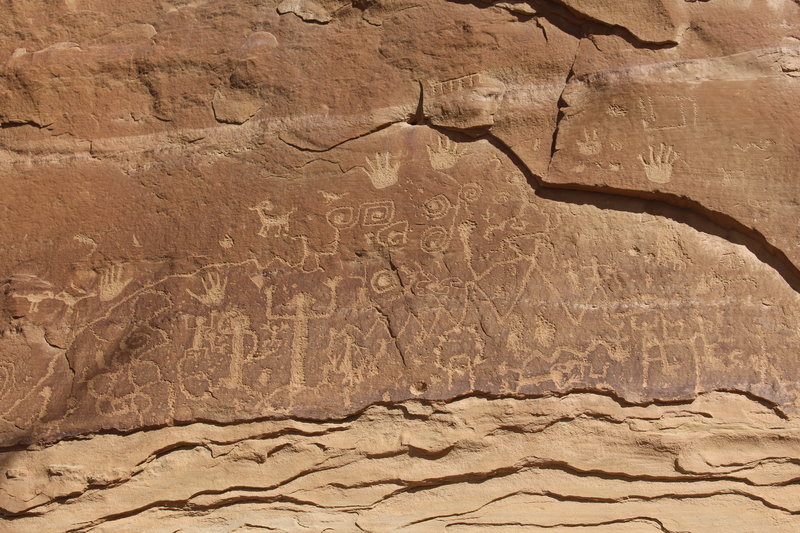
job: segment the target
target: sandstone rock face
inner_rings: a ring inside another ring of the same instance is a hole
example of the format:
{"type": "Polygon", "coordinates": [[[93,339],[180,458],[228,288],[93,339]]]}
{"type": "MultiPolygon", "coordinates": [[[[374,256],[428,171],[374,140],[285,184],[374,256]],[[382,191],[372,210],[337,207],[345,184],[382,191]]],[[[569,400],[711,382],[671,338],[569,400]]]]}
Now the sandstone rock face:
{"type": "Polygon", "coordinates": [[[800,303],[800,4],[789,0],[737,2],[554,0],[460,2],[445,0],[286,0],[116,3],[70,0],[52,5],[11,0],[0,18],[0,221],[5,229],[0,244],[0,531],[576,531],[621,532],[794,531],[799,529],[800,303]]]}
{"type": "Polygon", "coordinates": [[[13,473],[0,500],[4,509],[18,516],[2,531],[149,531],[394,531],[433,532],[456,531],[558,531],[569,532],[754,531],[784,533],[800,528],[800,506],[796,485],[800,426],[757,403],[737,395],[712,392],[682,405],[637,407],[622,405],[610,398],[589,393],[534,400],[468,398],[435,406],[413,401],[369,408],[356,417],[340,421],[266,421],[223,425],[203,423],[117,435],[98,435],[89,440],[66,440],[43,449],[12,453],[4,468],[13,473]]]}

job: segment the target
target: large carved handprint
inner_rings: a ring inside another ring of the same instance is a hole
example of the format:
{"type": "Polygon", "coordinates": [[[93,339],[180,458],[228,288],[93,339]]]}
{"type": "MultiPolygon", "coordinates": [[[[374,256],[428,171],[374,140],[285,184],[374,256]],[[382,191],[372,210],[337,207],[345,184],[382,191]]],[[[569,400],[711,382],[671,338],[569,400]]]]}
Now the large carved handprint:
{"type": "Polygon", "coordinates": [[[208,306],[212,306],[221,304],[225,296],[226,287],[228,282],[227,278],[223,279],[219,272],[210,272],[203,278],[200,279],[205,293],[198,295],[188,289],[185,291],[196,300],[208,306]]]}
{"type": "Polygon", "coordinates": [[[435,170],[445,170],[454,166],[461,154],[457,144],[449,139],[437,137],[437,148],[433,149],[429,146],[426,146],[428,152],[431,165],[435,170]]]}
{"type": "Polygon", "coordinates": [[[382,189],[388,187],[397,183],[400,163],[391,163],[391,154],[388,152],[376,154],[374,163],[370,158],[366,158],[367,173],[373,185],[377,189],[382,189]]]}
{"type": "Polygon", "coordinates": [[[111,264],[101,275],[98,296],[101,301],[110,301],[116,298],[132,280],[132,277],[125,277],[124,266],[117,264],[111,264]]]}
{"type": "Polygon", "coordinates": [[[673,170],[673,166],[679,155],[673,151],[673,147],[661,143],[659,149],[656,153],[651,145],[649,148],[649,159],[647,160],[640,154],[638,157],[644,168],[647,179],[655,183],[663,184],[669,182],[671,178],[673,170]]]}

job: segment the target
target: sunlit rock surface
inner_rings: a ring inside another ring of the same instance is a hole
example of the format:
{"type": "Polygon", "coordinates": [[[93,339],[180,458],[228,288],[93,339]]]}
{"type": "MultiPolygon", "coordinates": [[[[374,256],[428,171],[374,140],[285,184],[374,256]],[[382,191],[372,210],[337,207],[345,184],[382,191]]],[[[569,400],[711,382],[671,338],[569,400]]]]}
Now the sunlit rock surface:
{"type": "Polygon", "coordinates": [[[800,4],[790,0],[735,2],[660,0],[449,1],[445,0],[117,2],[12,0],[0,8],[0,313],[0,531],[407,531],[787,532],[799,529],[800,301],[800,4]]]}

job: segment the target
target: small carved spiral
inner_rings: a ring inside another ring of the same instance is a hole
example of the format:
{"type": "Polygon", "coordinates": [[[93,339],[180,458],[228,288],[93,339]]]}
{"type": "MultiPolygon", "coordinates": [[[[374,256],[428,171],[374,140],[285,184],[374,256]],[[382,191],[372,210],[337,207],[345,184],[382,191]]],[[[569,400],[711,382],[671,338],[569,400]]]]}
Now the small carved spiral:
{"type": "Polygon", "coordinates": [[[482,192],[481,188],[478,184],[474,183],[469,183],[464,185],[463,185],[459,194],[459,197],[466,202],[471,203],[477,200],[482,192]]]}
{"type": "Polygon", "coordinates": [[[429,253],[433,253],[441,251],[446,248],[449,238],[447,231],[442,226],[435,226],[426,230],[421,237],[420,243],[422,250],[429,253]]]}
{"type": "Polygon", "coordinates": [[[337,208],[329,212],[326,217],[329,224],[336,229],[345,229],[354,225],[355,221],[355,217],[353,208],[348,206],[337,208]]]}
{"type": "Polygon", "coordinates": [[[425,214],[432,219],[437,219],[445,216],[450,209],[451,203],[445,195],[441,194],[431,198],[424,203],[425,214]]]}

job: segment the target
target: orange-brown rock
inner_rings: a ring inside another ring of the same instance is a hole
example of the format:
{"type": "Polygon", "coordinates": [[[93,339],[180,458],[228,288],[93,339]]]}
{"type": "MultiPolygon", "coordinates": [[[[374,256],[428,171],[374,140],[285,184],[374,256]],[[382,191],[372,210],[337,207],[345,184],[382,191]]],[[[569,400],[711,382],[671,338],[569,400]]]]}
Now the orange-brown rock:
{"type": "Polygon", "coordinates": [[[1,532],[36,531],[156,532],[193,531],[213,532],[274,530],[285,531],[533,531],[641,533],[668,531],[734,531],[787,533],[800,527],[796,482],[800,447],[800,427],[743,396],[711,392],[683,405],[627,407],[610,398],[590,393],[532,400],[466,398],[450,403],[406,402],[389,406],[373,406],[353,418],[337,421],[258,421],[226,425],[202,423],[117,435],[98,435],[89,440],[66,440],[43,449],[12,452],[1,458],[11,475],[0,495],[0,508],[20,517],[0,526],[1,532]]]}
{"type": "Polygon", "coordinates": [[[800,175],[800,114],[800,5],[795,1],[571,0],[488,1],[412,0],[286,0],[116,3],[70,0],[46,6],[27,0],[10,0],[0,18],[0,283],[0,531],[383,531],[586,531],[792,531],[797,529],[797,420],[800,410],[800,175]]]}

